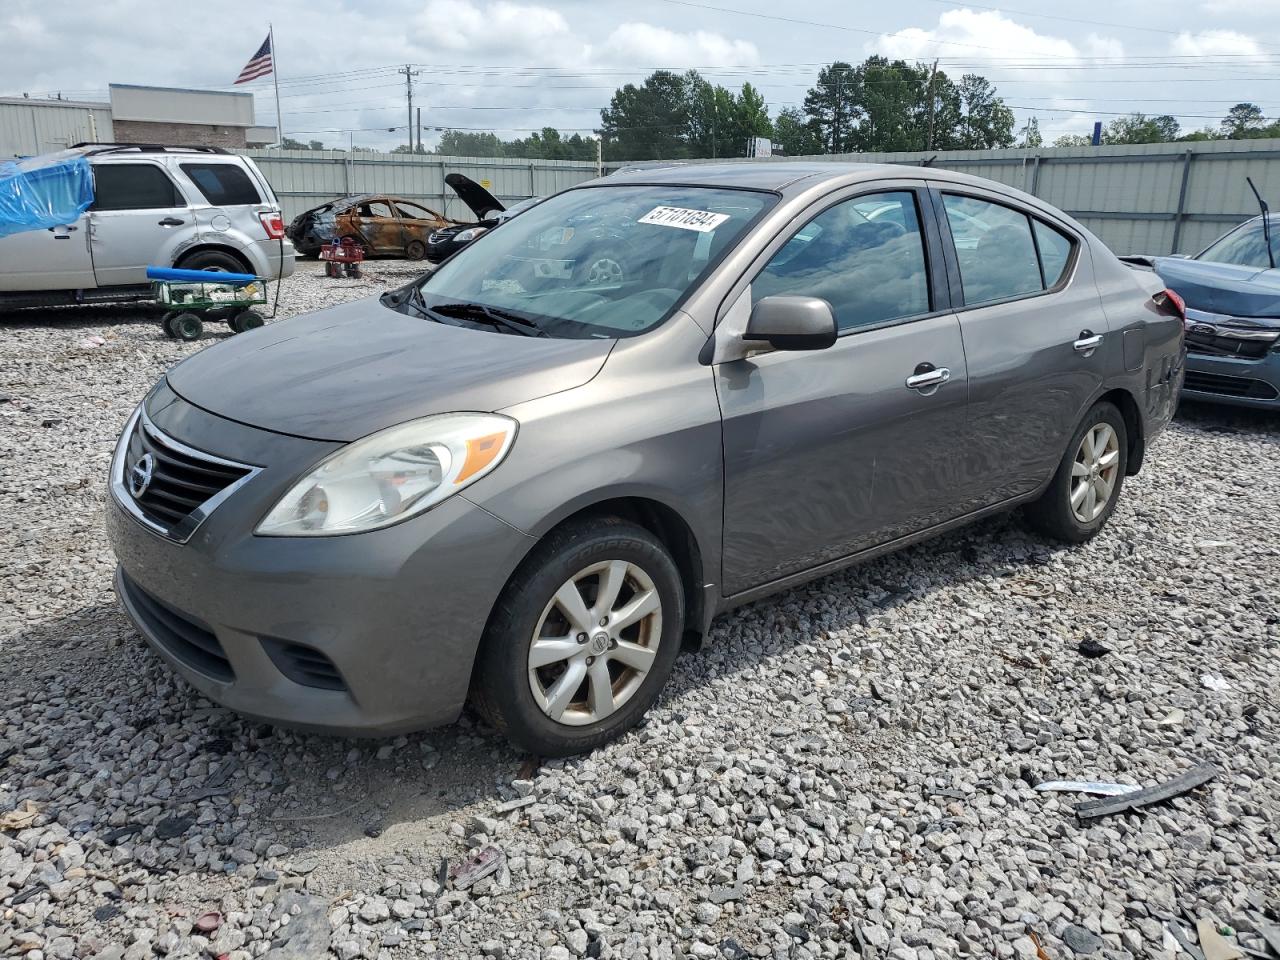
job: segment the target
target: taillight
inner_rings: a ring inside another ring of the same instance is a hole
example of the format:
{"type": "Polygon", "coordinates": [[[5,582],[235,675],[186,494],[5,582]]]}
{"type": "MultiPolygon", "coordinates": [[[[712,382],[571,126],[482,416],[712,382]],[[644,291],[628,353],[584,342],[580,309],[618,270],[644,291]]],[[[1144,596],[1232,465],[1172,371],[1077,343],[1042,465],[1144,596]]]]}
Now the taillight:
{"type": "Polygon", "coordinates": [[[285,228],[281,214],[277,212],[260,212],[259,218],[269,239],[279,239],[285,237],[285,228]]]}
{"type": "Polygon", "coordinates": [[[1185,324],[1187,322],[1185,301],[1179,294],[1170,289],[1166,289],[1152,296],[1157,307],[1161,312],[1171,316],[1175,316],[1185,324]]]}

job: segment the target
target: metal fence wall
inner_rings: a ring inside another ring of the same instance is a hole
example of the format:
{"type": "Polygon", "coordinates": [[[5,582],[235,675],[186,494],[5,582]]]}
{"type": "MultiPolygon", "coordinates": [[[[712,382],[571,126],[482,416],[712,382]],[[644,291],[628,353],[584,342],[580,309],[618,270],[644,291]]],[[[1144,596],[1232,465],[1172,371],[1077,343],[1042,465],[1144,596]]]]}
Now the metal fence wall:
{"type": "Polygon", "coordinates": [[[932,165],[992,179],[1031,193],[1077,218],[1117,253],[1196,253],[1234,225],[1259,213],[1245,178],[1250,175],[1264,197],[1280,203],[1280,140],[1262,139],[1071,148],[1046,148],[906,153],[875,153],[787,158],[808,161],[854,161],[917,165],[933,157],[932,165]]]}
{"type": "Polygon", "coordinates": [[[597,176],[594,163],[496,158],[458,158],[429,155],[417,156],[358,151],[350,155],[342,151],[270,150],[243,151],[255,160],[281,201],[287,220],[307,209],[337,197],[370,193],[386,193],[418,200],[430,208],[464,221],[474,216],[443,181],[448,173],[459,172],[478,182],[489,180],[489,192],[507,204],[532,196],[545,196],[597,176]]]}
{"type": "Polygon", "coordinates": [[[0,102],[0,159],[58,151],[78,142],[96,140],[110,141],[113,137],[112,115],[108,104],[9,98],[2,98],[0,102]]]}
{"type": "MultiPolygon", "coordinates": [[[[893,153],[787,158],[792,160],[859,161],[914,165],[933,157],[932,165],[994,179],[1033,194],[1078,218],[1118,253],[1195,253],[1235,224],[1258,213],[1244,177],[1252,176],[1263,196],[1280,202],[1280,140],[1247,140],[1072,148],[1050,148],[924,153],[893,153]]],[[[492,158],[459,158],[366,152],[249,150],[280,197],[287,218],[335,197],[365,193],[390,193],[416,199],[448,215],[467,220],[472,215],[444,183],[445,174],[458,171],[478,181],[490,180],[490,191],[504,202],[553,193],[596,176],[593,163],[492,158]]]]}

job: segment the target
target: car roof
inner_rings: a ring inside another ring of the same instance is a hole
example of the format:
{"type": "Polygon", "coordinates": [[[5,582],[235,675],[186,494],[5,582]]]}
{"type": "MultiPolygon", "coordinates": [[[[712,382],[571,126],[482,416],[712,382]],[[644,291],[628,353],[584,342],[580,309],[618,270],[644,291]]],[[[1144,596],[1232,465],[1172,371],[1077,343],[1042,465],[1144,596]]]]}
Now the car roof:
{"type": "Polygon", "coordinates": [[[694,163],[625,167],[608,178],[614,183],[624,180],[639,184],[693,184],[712,187],[731,187],[779,191],[803,181],[806,186],[829,180],[903,176],[902,167],[888,164],[780,160],[776,161],[755,160],[748,162],[694,163]]]}

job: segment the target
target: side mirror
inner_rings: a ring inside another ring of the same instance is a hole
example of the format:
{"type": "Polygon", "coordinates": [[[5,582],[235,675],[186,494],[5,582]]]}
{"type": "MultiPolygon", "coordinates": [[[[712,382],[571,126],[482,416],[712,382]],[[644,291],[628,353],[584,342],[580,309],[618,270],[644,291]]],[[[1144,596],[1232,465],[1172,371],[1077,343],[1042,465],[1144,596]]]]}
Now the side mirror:
{"type": "Polygon", "coordinates": [[[819,298],[802,296],[774,296],[762,299],[753,306],[743,338],[747,341],[765,341],[775,349],[792,351],[825,349],[833,345],[837,338],[837,327],[829,302],[819,298]]]}

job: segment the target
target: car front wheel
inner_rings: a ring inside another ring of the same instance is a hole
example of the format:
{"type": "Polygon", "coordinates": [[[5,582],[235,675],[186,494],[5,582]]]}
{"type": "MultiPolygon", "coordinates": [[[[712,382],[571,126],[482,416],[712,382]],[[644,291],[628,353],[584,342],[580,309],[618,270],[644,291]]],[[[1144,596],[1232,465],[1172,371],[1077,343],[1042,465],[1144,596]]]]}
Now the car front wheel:
{"type": "Polygon", "coordinates": [[[1077,429],[1049,486],[1040,498],[1026,508],[1026,516],[1032,526],[1047,535],[1070,543],[1081,543],[1092,538],[1110,518],[1119,499],[1127,467],[1128,445],[1125,421],[1119,410],[1111,403],[1101,402],[1093,407],[1077,429]]]}
{"type": "Polygon", "coordinates": [[[684,598],[677,567],[661,542],[643,528],[615,518],[602,518],[556,530],[538,547],[505,588],[491,616],[473,678],[472,702],[491,724],[517,745],[539,756],[564,756],[588,751],[616,737],[636,724],[657,698],[671,672],[684,630],[684,598]]]}

